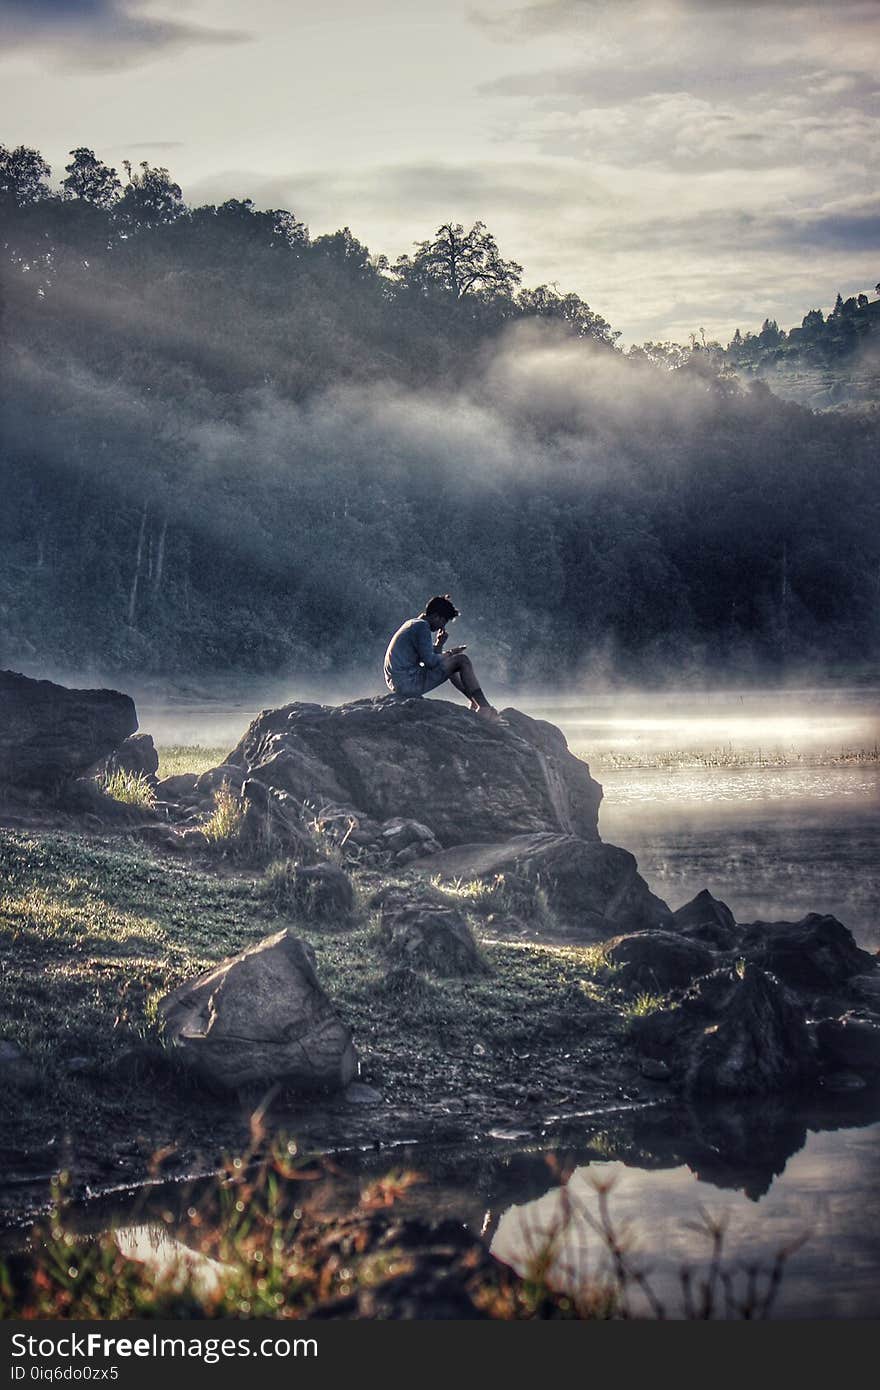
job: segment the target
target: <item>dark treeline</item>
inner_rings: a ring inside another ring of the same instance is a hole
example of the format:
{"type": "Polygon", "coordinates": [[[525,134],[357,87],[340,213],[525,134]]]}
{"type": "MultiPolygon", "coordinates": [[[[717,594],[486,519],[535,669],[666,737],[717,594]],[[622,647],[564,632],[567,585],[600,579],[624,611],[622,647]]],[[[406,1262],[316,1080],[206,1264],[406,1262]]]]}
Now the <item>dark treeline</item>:
{"type": "Polygon", "coordinates": [[[709,353],[692,353],[672,372],[615,346],[617,333],[579,297],[548,286],[523,290],[521,266],[503,258],[487,228],[449,223],[391,266],[345,230],[316,238],[287,210],[257,211],[248,199],[189,209],[168,171],[142,165],[123,180],[85,148],[74,151],[57,192],[37,151],[0,149],[3,321],[0,553],[0,663],[140,673],[346,673],[378,666],[388,632],[436,590],[454,592],[470,632],[501,677],[550,685],[588,677],[677,680],[709,669],[745,679],[800,662],[848,663],[877,657],[880,566],[875,425],[863,419],[817,415],[731,380],[709,353]]]}

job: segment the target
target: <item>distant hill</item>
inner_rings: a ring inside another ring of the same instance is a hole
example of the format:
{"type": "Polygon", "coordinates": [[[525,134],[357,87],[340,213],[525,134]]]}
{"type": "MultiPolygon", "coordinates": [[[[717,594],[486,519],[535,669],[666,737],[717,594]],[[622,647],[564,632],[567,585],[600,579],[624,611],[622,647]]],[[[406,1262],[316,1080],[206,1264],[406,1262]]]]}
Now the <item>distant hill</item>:
{"type": "Polygon", "coordinates": [[[778,396],[816,410],[839,409],[872,410],[880,408],[880,297],[871,301],[864,293],[845,300],[839,294],[834,309],[825,317],[820,309],[810,309],[799,326],[783,332],[774,321],[766,319],[759,334],[738,334],[718,356],[742,381],[761,379],[778,396]]]}

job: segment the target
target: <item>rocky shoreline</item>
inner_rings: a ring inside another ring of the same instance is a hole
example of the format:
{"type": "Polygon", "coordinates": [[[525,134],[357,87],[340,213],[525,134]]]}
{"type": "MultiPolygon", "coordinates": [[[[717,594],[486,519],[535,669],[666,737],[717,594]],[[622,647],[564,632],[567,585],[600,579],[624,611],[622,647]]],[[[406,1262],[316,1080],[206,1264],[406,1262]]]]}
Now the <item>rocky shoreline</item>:
{"type": "MultiPolygon", "coordinates": [[[[200,1158],[233,1146],[258,1107],[320,1149],[537,1129],[602,1107],[663,1102],[677,1109],[757,1097],[872,1094],[880,1076],[880,965],[835,918],[812,914],[797,923],[739,923],[707,890],[674,912],[644,882],[632,855],[598,837],[600,788],[554,726],[507,709],[502,725],[487,724],[447,701],[382,698],[336,707],[296,704],[262,712],[219,767],[161,780],[151,738],[133,732],[129,698],[110,692],[76,692],[0,672],[0,706],[8,736],[0,740],[0,808],[22,877],[44,837],[71,837],[58,853],[82,857],[88,836],[104,847],[107,873],[121,854],[133,875],[147,874],[155,900],[173,880],[181,894],[240,894],[242,927],[199,949],[207,969],[143,970],[152,981],[111,1058],[53,1057],[47,1073],[6,1019],[0,1032],[0,1077],[16,1095],[42,1095],[47,1115],[57,1077],[120,1095],[119,1125],[77,1140],[73,1169],[80,1193],[137,1181],[160,1148],[170,1148],[163,1172],[191,1171],[200,1158]],[[140,805],[113,800],[94,779],[121,771],[151,789],[140,805]],[[169,1118],[190,1111],[169,1146],[169,1118]],[[125,1108],[134,1090],[141,1108],[134,1122],[125,1108]]],[[[7,1150],[7,1214],[38,1206],[65,1141],[35,1125],[7,1150]]],[[[44,949],[23,921],[19,953],[44,949]]],[[[15,907],[4,960],[16,954],[15,907]]]]}

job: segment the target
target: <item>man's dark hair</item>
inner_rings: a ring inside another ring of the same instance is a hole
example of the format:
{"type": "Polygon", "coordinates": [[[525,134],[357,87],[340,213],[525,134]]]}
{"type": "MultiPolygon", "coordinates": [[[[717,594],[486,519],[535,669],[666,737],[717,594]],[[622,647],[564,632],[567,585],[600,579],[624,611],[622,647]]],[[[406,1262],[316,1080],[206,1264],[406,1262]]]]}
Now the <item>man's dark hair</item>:
{"type": "Polygon", "coordinates": [[[451,621],[459,615],[459,611],[451,601],[449,595],[435,596],[429,599],[424,608],[424,616],[429,617],[436,615],[444,623],[451,621]]]}

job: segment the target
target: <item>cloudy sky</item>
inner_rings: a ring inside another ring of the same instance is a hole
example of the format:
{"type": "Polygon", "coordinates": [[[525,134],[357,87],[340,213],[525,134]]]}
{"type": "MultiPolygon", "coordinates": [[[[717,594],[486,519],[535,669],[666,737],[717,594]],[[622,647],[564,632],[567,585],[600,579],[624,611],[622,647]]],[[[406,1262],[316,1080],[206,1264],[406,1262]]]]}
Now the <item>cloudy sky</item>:
{"type": "Polygon", "coordinates": [[[373,250],[396,256],[445,221],[485,220],[506,255],[523,263],[527,285],[549,282],[577,291],[630,341],[684,337],[701,326],[726,341],[736,326],[757,328],[767,314],[789,328],[812,306],[829,307],[837,291],[870,290],[880,279],[880,182],[878,175],[880,0],[342,0],[0,0],[0,141],[38,147],[60,176],[71,149],[84,144],[119,168],[123,157],[168,166],[192,203],[249,195],[261,206],[288,206],[317,234],[347,224],[373,250]]]}

